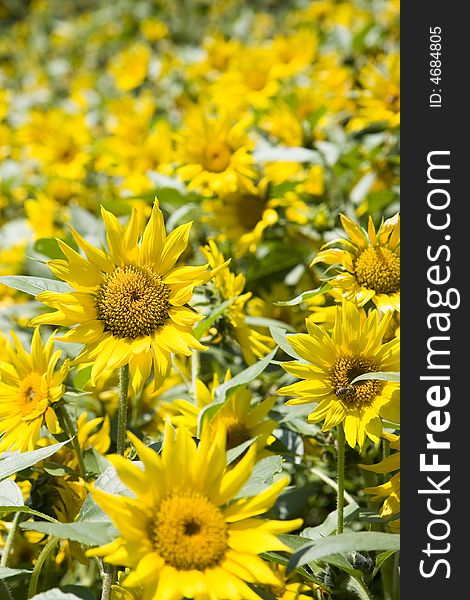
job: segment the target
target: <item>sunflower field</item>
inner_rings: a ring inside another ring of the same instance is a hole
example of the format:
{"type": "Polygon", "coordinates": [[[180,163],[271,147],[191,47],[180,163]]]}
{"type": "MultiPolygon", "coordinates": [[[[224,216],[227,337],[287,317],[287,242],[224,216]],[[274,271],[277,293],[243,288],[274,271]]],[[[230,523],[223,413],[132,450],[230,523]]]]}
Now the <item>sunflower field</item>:
{"type": "Polygon", "coordinates": [[[0,600],[399,600],[400,587],[399,546],[400,489],[399,339],[400,319],[399,144],[400,140],[399,0],[0,0],[0,600]]]}

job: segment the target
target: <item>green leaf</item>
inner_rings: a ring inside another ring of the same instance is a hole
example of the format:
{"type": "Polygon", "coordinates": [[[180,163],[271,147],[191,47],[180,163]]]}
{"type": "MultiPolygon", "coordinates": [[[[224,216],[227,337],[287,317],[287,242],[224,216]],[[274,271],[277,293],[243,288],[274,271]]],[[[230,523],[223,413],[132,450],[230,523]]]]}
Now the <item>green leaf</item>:
{"type": "Polygon", "coordinates": [[[376,559],[376,563],[372,574],[371,577],[373,579],[385,561],[392,556],[398,551],[396,550],[388,550],[390,551],[383,552],[377,555],[376,559]]]}
{"type": "Polygon", "coordinates": [[[321,286],[313,290],[309,290],[304,292],[300,294],[294,298],[288,301],[282,301],[274,302],[274,306],[294,306],[300,304],[305,301],[316,296],[324,293],[330,289],[330,284],[326,283],[321,286]]]}
{"type": "Polygon", "coordinates": [[[71,439],[64,440],[66,441],[29,452],[19,453],[4,454],[0,456],[0,481],[39,462],[49,457],[59,450],[63,446],[71,441],[71,439]]]}
{"type": "Polygon", "coordinates": [[[292,554],[289,563],[288,571],[292,571],[299,566],[302,566],[314,560],[324,560],[325,558],[338,553],[348,553],[354,551],[391,550],[398,550],[400,547],[400,536],[396,534],[392,534],[377,532],[349,532],[332,536],[313,542],[309,542],[292,554]]]}
{"type": "Polygon", "coordinates": [[[29,294],[35,296],[44,291],[51,291],[63,293],[71,291],[73,289],[66,283],[61,281],[39,277],[27,276],[0,276],[0,282],[12,288],[29,294]]]}
{"type": "Polygon", "coordinates": [[[255,465],[249,479],[235,497],[236,498],[242,498],[255,496],[263,491],[273,483],[276,475],[282,472],[282,458],[278,455],[266,457],[258,461],[255,465]]]}
{"type": "Polygon", "coordinates": [[[271,335],[281,349],[287,354],[293,358],[302,362],[307,362],[301,357],[299,356],[291,346],[286,336],[286,331],[278,327],[269,327],[271,335]]]}
{"type": "MultiPolygon", "coordinates": [[[[313,540],[317,540],[325,538],[329,536],[336,531],[337,525],[337,510],[330,512],[323,523],[315,527],[310,527],[306,528],[301,532],[301,536],[313,540]]],[[[358,515],[360,508],[357,503],[354,502],[347,505],[344,509],[344,522],[347,523],[354,519],[358,515]]]]}
{"type": "Polygon", "coordinates": [[[265,147],[254,150],[253,157],[258,163],[271,162],[297,162],[315,164],[322,164],[322,160],[321,156],[317,151],[301,147],[290,147],[277,145],[279,146],[265,147]]]}
{"type": "Polygon", "coordinates": [[[74,593],[61,591],[60,588],[53,588],[48,591],[36,594],[32,597],[32,600],[83,600],[84,595],[78,596],[74,593]]]}
{"type": "Polygon", "coordinates": [[[393,382],[400,382],[400,372],[369,372],[360,375],[355,378],[351,381],[351,385],[357,382],[367,380],[377,380],[393,382]]]}
{"type": "Polygon", "coordinates": [[[235,460],[244,453],[246,449],[250,447],[256,440],[258,438],[254,438],[250,439],[235,447],[228,450],[226,454],[226,461],[227,465],[231,464],[235,460]]]}
{"type": "Polygon", "coordinates": [[[281,327],[288,330],[295,332],[295,328],[288,324],[280,320],[272,319],[261,317],[247,316],[244,321],[249,325],[263,327],[281,327]]]}
{"type": "Polygon", "coordinates": [[[87,521],[67,523],[55,523],[34,521],[23,523],[19,526],[25,530],[34,531],[64,539],[75,541],[86,545],[95,546],[102,545],[110,542],[119,535],[111,522],[101,521],[87,521]]]}
{"type": "Polygon", "coordinates": [[[90,365],[86,367],[79,370],[76,374],[73,380],[73,384],[75,389],[83,391],[86,385],[90,380],[91,376],[91,372],[93,365],[90,365]]]}
{"type": "Polygon", "coordinates": [[[30,574],[32,571],[25,569],[17,569],[5,567],[0,567],[0,579],[4,579],[12,577],[23,574],[30,574]]]}
{"type": "Polygon", "coordinates": [[[32,509],[26,506],[0,506],[0,515],[7,514],[12,512],[16,513],[17,512],[28,514],[39,517],[39,518],[47,520],[53,523],[57,522],[57,520],[45,514],[38,511],[32,509]]]}
{"type": "Polygon", "coordinates": [[[96,600],[95,596],[93,593],[93,591],[88,588],[82,586],[74,585],[64,585],[59,588],[62,592],[75,594],[76,597],[81,600],[96,600]]]}
{"type": "Polygon", "coordinates": [[[197,324],[193,329],[194,336],[199,340],[202,336],[220,316],[222,316],[225,311],[233,302],[234,298],[232,298],[224,302],[216,305],[205,319],[197,324]]]}
{"type": "Polygon", "coordinates": [[[23,496],[20,488],[16,482],[10,479],[5,480],[0,482],[0,506],[9,506],[18,507],[24,505],[23,496]]]}
{"type": "Polygon", "coordinates": [[[62,477],[66,475],[78,475],[74,470],[67,466],[53,461],[45,461],[43,464],[44,471],[53,476],[57,476],[62,477]]]}
{"type": "Polygon", "coordinates": [[[218,386],[213,393],[218,402],[224,401],[228,391],[242,385],[246,385],[255,379],[267,368],[277,351],[277,346],[266,356],[258,360],[258,362],[242,371],[234,377],[218,386]]]}
{"type": "Polygon", "coordinates": [[[345,583],[345,587],[348,594],[352,594],[351,599],[355,598],[358,600],[374,600],[371,594],[367,588],[364,582],[358,577],[353,576],[349,576],[345,583]]]}
{"type": "Polygon", "coordinates": [[[41,238],[36,241],[34,245],[34,250],[39,253],[51,259],[65,259],[64,255],[59,246],[55,238],[41,238]]]}

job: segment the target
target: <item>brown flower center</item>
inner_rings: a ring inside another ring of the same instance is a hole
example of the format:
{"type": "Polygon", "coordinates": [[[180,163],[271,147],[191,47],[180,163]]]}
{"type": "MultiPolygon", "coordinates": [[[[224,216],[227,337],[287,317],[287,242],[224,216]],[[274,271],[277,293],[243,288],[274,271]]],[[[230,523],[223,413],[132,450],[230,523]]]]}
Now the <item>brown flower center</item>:
{"type": "Polygon", "coordinates": [[[266,199],[262,197],[254,195],[241,195],[236,199],[237,215],[240,224],[245,231],[252,231],[261,220],[266,206],[266,199]]]}
{"type": "Polygon", "coordinates": [[[123,268],[117,267],[114,272],[106,276],[105,282],[101,285],[97,295],[96,304],[98,318],[104,322],[106,331],[110,331],[114,337],[135,339],[141,336],[151,335],[169,319],[168,312],[171,306],[168,300],[169,296],[169,289],[163,282],[161,277],[153,272],[150,268],[142,266],[126,266],[123,268]]]}
{"type": "Polygon", "coordinates": [[[206,148],[204,154],[204,166],[209,171],[219,173],[225,171],[230,164],[231,152],[229,148],[225,143],[219,142],[212,142],[206,148]]]}
{"type": "Polygon", "coordinates": [[[20,384],[18,392],[19,408],[21,416],[26,416],[35,410],[39,402],[48,398],[48,390],[44,389],[41,374],[34,372],[26,376],[20,384]]]}
{"type": "Polygon", "coordinates": [[[188,570],[195,569],[201,571],[219,565],[223,558],[227,549],[227,527],[223,516],[219,508],[205,497],[197,493],[182,493],[169,496],[161,502],[153,521],[151,533],[155,550],[168,564],[179,570],[188,570]]]}
{"type": "Polygon", "coordinates": [[[355,262],[355,270],[356,278],[359,284],[378,293],[390,294],[399,291],[400,285],[400,257],[389,249],[384,247],[371,247],[365,249],[358,257],[355,262]]]}
{"type": "Polygon", "coordinates": [[[374,400],[381,392],[383,388],[383,382],[379,380],[362,380],[353,384],[352,382],[356,377],[367,373],[380,371],[379,365],[369,358],[360,356],[356,357],[348,357],[344,356],[337,359],[330,371],[330,378],[331,384],[336,395],[347,407],[354,408],[359,408],[371,405],[374,400]]]}

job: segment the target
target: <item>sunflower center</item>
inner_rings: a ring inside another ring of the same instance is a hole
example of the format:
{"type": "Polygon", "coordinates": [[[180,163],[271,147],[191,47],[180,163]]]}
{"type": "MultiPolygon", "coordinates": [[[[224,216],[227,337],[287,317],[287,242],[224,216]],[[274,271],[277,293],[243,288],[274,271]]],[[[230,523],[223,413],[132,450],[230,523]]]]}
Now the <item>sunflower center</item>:
{"type": "Polygon", "coordinates": [[[200,571],[217,566],[223,560],[227,547],[227,530],[224,518],[219,508],[202,495],[195,493],[182,493],[169,496],[162,501],[154,518],[152,530],[153,547],[168,564],[179,570],[188,570],[195,569],[200,571]]]}
{"type": "Polygon", "coordinates": [[[207,145],[204,155],[204,166],[208,171],[217,173],[225,171],[230,163],[231,153],[229,148],[224,142],[214,142],[207,145]]]}
{"type": "Polygon", "coordinates": [[[261,222],[266,205],[266,200],[265,198],[253,195],[241,195],[237,200],[237,214],[238,220],[243,229],[247,231],[252,231],[260,220],[261,222]]]}
{"type": "Polygon", "coordinates": [[[381,247],[368,247],[359,256],[355,262],[355,270],[356,278],[359,284],[378,293],[390,294],[398,291],[400,286],[400,257],[387,248],[381,247]]]}
{"type": "Polygon", "coordinates": [[[246,82],[249,88],[255,91],[259,91],[263,90],[266,85],[267,81],[267,73],[260,70],[256,70],[252,69],[246,73],[246,82]]]}
{"type": "Polygon", "coordinates": [[[379,365],[372,360],[368,358],[360,356],[356,357],[346,357],[342,356],[336,360],[330,372],[330,380],[336,396],[347,406],[353,408],[359,408],[371,405],[376,396],[380,394],[384,385],[382,381],[372,379],[359,381],[353,384],[351,383],[357,376],[367,373],[380,371],[379,365]]]}
{"type": "Polygon", "coordinates": [[[250,433],[245,423],[241,422],[240,420],[233,416],[223,417],[223,421],[226,428],[227,438],[226,444],[227,450],[234,448],[247,441],[251,439],[250,433]]]}
{"type": "Polygon", "coordinates": [[[26,416],[35,410],[40,401],[48,398],[48,391],[43,389],[42,384],[42,378],[39,373],[33,372],[28,375],[21,383],[18,390],[19,408],[22,416],[26,416]]]}
{"type": "Polygon", "coordinates": [[[114,337],[135,339],[141,336],[151,335],[169,319],[168,311],[171,307],[169,301],[169,289],[163,282],[161,277],[145,266],[126,266],[122,268],[118,266],[113,273],[109,274],[101,285],[96,298],[96,306],[98,318],[104,322],[105,331],[110,331],[114,337]]]}

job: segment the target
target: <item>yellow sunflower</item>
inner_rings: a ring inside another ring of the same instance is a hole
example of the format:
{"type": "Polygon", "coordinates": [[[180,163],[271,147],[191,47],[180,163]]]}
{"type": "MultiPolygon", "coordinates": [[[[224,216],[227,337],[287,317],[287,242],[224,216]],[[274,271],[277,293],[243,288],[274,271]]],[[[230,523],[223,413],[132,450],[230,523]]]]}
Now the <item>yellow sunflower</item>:
{"type": "Polygon", "coordinates": [[[271,567],[280,581],[280,585],[270,588],[270,591],[277,600],[312,600],[312,598],[324,598],[324,594],[325,590],[318,584],[312,581],[305,581],[295,570],[286,576],[286,567],[272,562],[271,567]]]}
{"type": "Polygon", "coordinates": [[[176,136],[177,142],[177,157],[182,166],[177,171],[183,180],[188,181],[188,189],[199,191],[206,196],[210,196],[214,193],[233,193],[242,190],[253,190],[252,180],[255,175],[253,168],[253,158],[250,153],[253,145],[247,134],[246,130],[251,121],[251,117],[241,118],[236,122],[224,117],[209,116],[201,110],[191,110],[186,118],[183,130],[176,136]]]}
{"type": "Polygon", "coordinates": [[[224,257],[217,247],[214,241],[210,240],[208,244],[200,249],[202,253],[208,261],[214,273],[213,282],[215,290],[221,301],[233,300],[226,311],[229,331],[237,341],[246,362],[250,365],[270,352],[274,345],[272,338],[261,333],[247,324],[246,304],[252,296],[251,292],[243,292],[245,285],[245,276],[241,273],[236,275],[230,271],[224,257]]]}
{"type": "Polygon", "coordinates": [[[400,513],[400,436],[384,432],[382,436],[390,442],[390,448],[396,451],[380,462],[373,465],[369,465],[361,464],[360,467],[366,470],[381,474],[398,471],[390,480],[379,486],[365,488],[364,492],[368,494],[374,494],[373,501],[384,500],[380,510],[380,516],[388,521],[387,525],[390,530],[395,533],[399,533],[400,529],[400,519],[396,518],[400,513]]]}
{"type": "Polygon", "coordinates": [[[68,373],[68,364],[64,363],[59,369],[55,370],[61,354],[60,350],[54,351],[52,335],[44,345],[38,327],[33,334],[30,353],[26,352],[15,333],[11,333],[14,345],[7,343],[6,348],[7,360],[0,362],[0,433],[2,437],[0,441],[0,452],[8,450],[30,451],[34,449],[39,438],[41,427],[45,425],[51,434],[62,432],[53,405],[62,398],[65,390],[63,383],[68,373]]]}
{"type": "Polygon", "coordinates": [[[42,292],[36,299],[57,310],[33,318],[31,324],[50,323],[73,328],[60,339],[86,345],[74,362],[92,362],[91,377],[92,384],[104,369],[117,369],[129,363],[133,390],[141,389],[153,367],[157,386],[169,374],[171,367],[171,353],[189,355],[192,349],[205,350],[192,334],[192,326],[203,317],[186,304],[191,300],[194,287],[207,281],[211,275],[206,273],[207,265],[175,267],[176,262],[187,246],[191,223],[179,226],[167,236],[161,211],[155,202],[148,224],[143,230],[139,211],[134,208],[129,224],[124,228],[113,214],[102,208],[102,214],[106,228],[107,250],[95,248],[71,227],[73,237],[86,256],[82,256],[59,239],[58,243],[66,260],[50,260],[48,264],[54,275],[70,284],[74,289],[68,293],[42,292]]]}
{"type": "Polygon", "coordinates": [[[348,125],[348,129],[355,130],[366,127],[372,123],[382,122],[389,127],[396,127],[400,125],[400,56],[399,52],[394,52],[378,60],[367,64],[362,69],[359,75],[359,79],[362,89],[359,93],[357,115],[348,125]]]}
{"type": "Polygon", "coordinates": [[[306,319],[308,333],[288,336],[289,344],[305,362],[293,361],[281,364],[285,371],[303,380],[279,389],[278,394],[297,397],[287,402],[291,405],[318,403],[308,418],[311,422],[323,422],[322,430],[326,431],[342,423],[348,444],[353,448],[358,444],[361,448],[367,437],[377,443],[382,433],[381,415],[395,422],[399,422],[398,412],[399,404],[397,392],[398,384],[394,382],[369,379],[352,383],[355,378],[366,373],[399,370],[399,340],[395,339],[383,344],[383,338],[389,324],[391,313],[386,313],[379,322],[378,311],[373,311],[365,318],[361,317],[361,311],[352,303],[343,300],[342,306],[337,306],[335,323],[331,335],[324,329],[318,326],[311,319],[306,319]]]}
{"type": "Polygon", "coordinates": [[[278,219],[276,208],[278,204],[277,200],[269,198],[269,183],[268,179],[263,179],[252,191],[239,190],[226,194],[214,199],[208,199],[203,204],[203,210],[206,215],[203,220],[213,226],[220,232],[218,236],[219,241],[229,240],[234,243],[237,257],[247,252],[255,252],[258,245],[261,240],[266,229],[277,223],[278,219]]]}
{"type": "MultiPolygon", "coordinates": [[[[270,397],[252,406],[252,394],[246,386],[239,386],[222,407],[214,416],[211,421],[211,431],[215,434],[219,424],[223,424],[227,434],[226,444],[228,449],[232,449],[246,441],[257,438],[256,444],[258,451],[257,459],[259,459],[276,425],[276,421],[265,418],[274,405],[276,398],[270,397]]],[[[211,385],[207,386],[199,379],[196,383],[196,404],[184,399],[179,399],[162,403],[159,412],[162,417],[168,417],[175,426],[183,425],[194,437],[197,433],[199,416],[203,408],[215,400],[214,393],[219,384],[219,377],[215,374],[211,385]]],[[[230,372],[227,371],[224,381],[228,381],[231,377],[230,372]]]]}
{"type": "Polygon", "coordinates": [[[226,468],[226,432],[220,426],[215,437],[204,433],[198,447],[184,427],[179,427],[175,436],[171,425],[166,425],[162,454],[157,454],[133,435],[129,434],[144,465],[144,471],[122,456],[109,457],[122,481],[136,494],[135,498],[112,495],[95,488],[91,489],[95,501],[110,516],[121,536],[107,545],[88,551],[88,556],[102,556],[106,562],[131,568],[123,584],[126,588],[144,587],[144,600],[179,600],[183,597],[212,600],[259,600],[259,596],[247,584],[279,585],[278,578],[258,554],[269,551],[290,551],[276,536],[297,529],[303,521],[269,521],[257,517],[268,510],[288,483],[288,477],[284,477],[254,497],[234,499],[251,474],[255,459],[256,448],[252,446],[240,461],[231,469],[226,468]]]}
{"type": "Polygon", "coordinates": [[[331,265],[339,265],[340,272],[329,281],[333,289],[340,292],[342,297],[361,306],[372,300],[379,310],[383,311],[392,310],[400,310],[400,220],[398,214],[382,222],[377,232],[371,217],[369,219],[367,232],[344,214],[340,215],[342,225],[349,238],[338,238],[331,241],[316,255],[311,265],[321,262],[331,265]],[[330,248],[333,244],[344,247],[330,248]]]}

